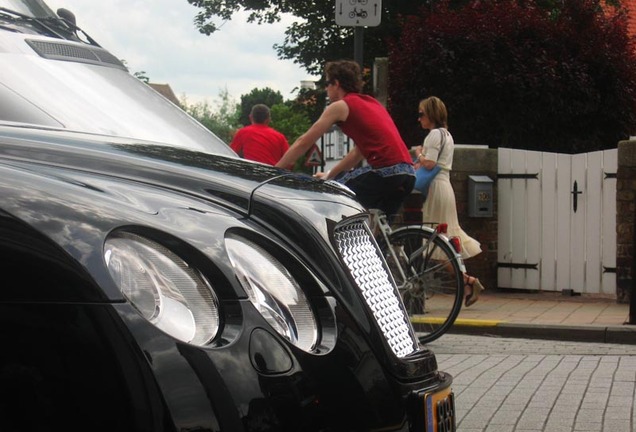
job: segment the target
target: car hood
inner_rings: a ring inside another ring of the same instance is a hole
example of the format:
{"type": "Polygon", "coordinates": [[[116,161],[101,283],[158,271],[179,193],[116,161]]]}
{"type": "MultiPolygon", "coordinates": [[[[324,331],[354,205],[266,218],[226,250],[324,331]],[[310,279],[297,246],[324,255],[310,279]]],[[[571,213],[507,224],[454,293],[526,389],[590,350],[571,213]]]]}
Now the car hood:
{"type": "MultiPolygon", "coordinates": [[[[297,233],[295,224],[310,221],[319,232],[326,236],[325,219],[338,221],[345,217],[364,211],[350,190],[334,182],[327,182],[266,165],[224,155],[209,154],[155,143],[69,132],[0,127],[3,145],[0,149],[0,163],[26,169],[87,187],[100,188],[91,180],[108,178],[112,181],[138,184],[166,194],[187,197],[201,203],[200,211],[210,212],[209,203],[259,222],[292,237],[297,233]]],[[[145,194],[126,190],[119,197],[122,207],[126,205],[149,212],[159,211],[145,194]]]]}

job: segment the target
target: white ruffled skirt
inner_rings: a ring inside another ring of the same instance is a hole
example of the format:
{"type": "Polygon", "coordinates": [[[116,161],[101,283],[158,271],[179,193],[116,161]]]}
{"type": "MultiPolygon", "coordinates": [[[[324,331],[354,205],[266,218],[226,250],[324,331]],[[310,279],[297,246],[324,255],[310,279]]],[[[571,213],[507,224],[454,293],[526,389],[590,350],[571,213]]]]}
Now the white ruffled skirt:
{"type": "Polygon", "coordinates": [[[469,258],[482,252],[479,242],[470,236],[460,227],[457,214],[455,194],[450,181],[449,171],[442,169],[433,180],[428,191],[428,196],[422,207],[423,217],[424,223],[446,223],[448,226],[447,237],[459,237],[462,249],[461,254],[463,259],[469,258]]]}

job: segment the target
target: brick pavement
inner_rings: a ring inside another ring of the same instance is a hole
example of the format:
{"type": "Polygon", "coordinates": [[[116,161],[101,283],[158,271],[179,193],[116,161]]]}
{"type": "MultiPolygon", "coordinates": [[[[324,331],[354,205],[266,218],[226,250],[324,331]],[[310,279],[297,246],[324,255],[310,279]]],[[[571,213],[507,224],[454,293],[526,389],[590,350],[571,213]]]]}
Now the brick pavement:
{"type": "Polygon", "coordinates": [[[464,308],[450,333],[427,345],[435,353],[440,370],[452,374],[456,402],[458,431],[465,432],[624,432],[636,430],[636,325],[625,325],[629,315],[629,304],[619,304],[610,296],[564,296],[559,293],[520,293],[489,290],[470,308],[464,308]]]}
{"type": "Polygon", "coordinates": [[[456,403],[458,432],[626,432],[636,430],[635,380],[636,370],[636,345],[569,342],[448,334],[428,345],[436,355],[440,370],[452,374],[456,403]]]}

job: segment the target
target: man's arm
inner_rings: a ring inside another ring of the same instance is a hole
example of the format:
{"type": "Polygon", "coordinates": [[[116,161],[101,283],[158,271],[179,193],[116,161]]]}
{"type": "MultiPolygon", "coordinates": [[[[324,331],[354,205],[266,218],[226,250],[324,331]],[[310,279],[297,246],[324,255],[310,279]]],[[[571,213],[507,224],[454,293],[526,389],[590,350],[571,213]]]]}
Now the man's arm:
{"type": "Polygon", "coordinates": [[[302,135],[298,138],[276,165],[278,167],[290,169],[298,158],[305,154],[316,141],[329,130],[332,125],[338,122],[346,120],[348,113],[348,107],[345,102],[340,100],[329,105],[323,112],[319,119],[302,135]]]}

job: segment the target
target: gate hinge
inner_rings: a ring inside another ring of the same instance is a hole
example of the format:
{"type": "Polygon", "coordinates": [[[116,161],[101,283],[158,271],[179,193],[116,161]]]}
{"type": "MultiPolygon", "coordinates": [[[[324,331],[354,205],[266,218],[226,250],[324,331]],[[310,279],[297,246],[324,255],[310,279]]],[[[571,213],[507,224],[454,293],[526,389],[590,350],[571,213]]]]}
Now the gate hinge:
{"type": "Polygon", "coordinates": [[[498,268],[505,268],[526,269],[531,269],[538,270],[538,265],[540,264],[520,263],[516,263],[498,262],[497,264],[498,268]]]}

